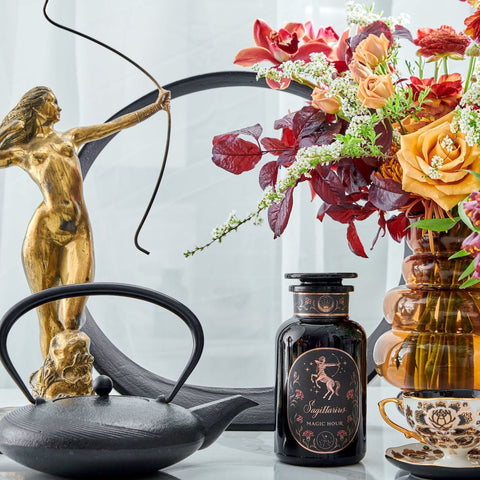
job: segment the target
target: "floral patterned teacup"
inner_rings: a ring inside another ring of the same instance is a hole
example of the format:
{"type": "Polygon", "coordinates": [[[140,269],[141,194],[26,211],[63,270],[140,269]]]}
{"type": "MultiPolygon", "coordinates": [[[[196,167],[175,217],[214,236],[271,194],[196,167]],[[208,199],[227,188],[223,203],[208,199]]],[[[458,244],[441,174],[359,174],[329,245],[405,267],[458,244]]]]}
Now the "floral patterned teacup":
{"type": "Polygon", "coordinates": [[[379,402],[380,413],[387,424],[400,431],[408,438],[413,438],[418,441],[439,449],[443,452],[443,457],[435,463],[452,466],[457,465],[464,465],[468,452],[480,444],[480,390],[426,391],[406,392],[402,393],[402,398],[388,398],[379,402]],[[404,413],[407,421],[412,430],[408,430],[393,422],[387,415],[385,411],[385,404],[392,402],[400,406],[404,413]]]}

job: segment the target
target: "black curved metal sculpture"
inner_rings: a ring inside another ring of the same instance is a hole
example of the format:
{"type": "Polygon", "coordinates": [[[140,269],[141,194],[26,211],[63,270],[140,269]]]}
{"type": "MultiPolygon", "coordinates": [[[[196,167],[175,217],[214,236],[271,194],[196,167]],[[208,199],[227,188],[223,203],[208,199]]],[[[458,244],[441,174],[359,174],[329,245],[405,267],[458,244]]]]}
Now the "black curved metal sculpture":
{"type": "MultiPolygon", "coordinates": [[[[91,351],[95,359],[95,368],[101,373],[111,377],[115,388],[119,393],[138,396],[156,397],[159,391],[169,391],[175,383],[170,380],[159,376],[141,367],[121,352],[101,330],[87,308],[87,319],[83,329],[91,339],[91,351]]],[[[274,387],[254,388],[223,388],[185,384],[176,396],[175,403],[187,408],[228,396],[240,394],[258,403],[257,407],[252,408],[238,415],[228,430],[274,430],[274,387]]],[[[170,90],[172,100],[185,95],[201,91],[218,88],[239,86],[243,87],[247,86],[269,88],[263,79],[257,81],[255,73],[242,71],[224,71],[189,77],[164,86],[164,88],[170,90]]],[[[82,171],[84,178],[99,154],[116,134],[85,145],[79,153],[82,171]]],[[[383,319],[373,334],[369,337],[368,380],[370,381],[376,374],[372,359],[371,350],[377,338],[390,327],[383,319]]],[[[152,103],[158,94],[155,90],[140,98],[112,116],[108,121],[152,103]]],[[[286,92],[309,100],[311,93],[311,88],[292,82],[286,92]]]]}

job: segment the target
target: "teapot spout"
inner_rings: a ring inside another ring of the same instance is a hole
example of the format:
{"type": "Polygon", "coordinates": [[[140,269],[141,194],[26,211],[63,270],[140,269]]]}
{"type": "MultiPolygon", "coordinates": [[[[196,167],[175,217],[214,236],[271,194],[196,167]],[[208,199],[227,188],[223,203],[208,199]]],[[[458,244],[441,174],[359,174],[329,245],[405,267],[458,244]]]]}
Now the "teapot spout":
{"type": "Polygon", "coordinates": [[[236,395],[190,408],[189,411],[197,418],[204,429],[205,439],[200,449],[206,448],[210,445],[219,437],[238,414],[247,409],[259,405],[255,401],[248,399],[240,395],[236,395]]]}

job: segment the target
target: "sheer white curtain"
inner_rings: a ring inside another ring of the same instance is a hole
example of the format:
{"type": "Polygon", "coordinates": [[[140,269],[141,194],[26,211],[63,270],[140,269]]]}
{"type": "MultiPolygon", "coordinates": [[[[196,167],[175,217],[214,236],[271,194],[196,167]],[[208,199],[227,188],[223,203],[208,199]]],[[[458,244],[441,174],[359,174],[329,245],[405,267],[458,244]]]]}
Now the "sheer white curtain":
{"type": "MultiPolygon", "coordinates": [[[[166,119],[162,113],[119,135],[100,155],[85,179],[85,195],[93,227],[96,257],[96,280],[131,283],[157,289],[183,302],[195,312],[204,326],[206,341],[204,354],[190,382],[220,386],[253,386],[274,384],[274,335],[279,324],[291,315],[291,299],[283,273],[299,271],[352,271],[360,273],[351,300],[351,316],[371,332],[380,319],[383,293],[398,282],[403,247],[381,238],[368,260],[356,258],[347,248],[344,227],[327,221],[321,225],[315,218],[319,203],[310,203],[307,189],[296,191],[292,218],[284,238],[273,240],[267,225],[262,227],[246,226],[220,244],[185,260],[182,252],[208,240],[212,228],[222,223],[233,209],[241,215],[253,208],[260,194],[256,171],[236,178],[211,163],[211,140],[214,135],[259,122],[273,135],[272,121],[303,104],[301,100],[291,95],[256,88],[231,88],[204,92],[177,99],[172,104],[173,127],[171,152],[160,193],[139,240],[151,253],[148,257],[133,248],[133,234],[151,193],[160,164],[165,139],[166,119]]],[[[340,31],[344,28],[344,3],[337,0],[312,1],[206,0],[171,2],[155,0],[51,0],[49,11],[53,18],[98,38],[129,55],[165,84],[191,75],[234,69],[232,61],[237,50],[253,45],[252,24],[258,16],[276,28],[288,21],[314,21],[315,27],[331,24],[340,31]]],[[[58,130],[102,122],[126,105],[153,89],[151,82],[128,63],[99,47],[55,28],[42,19],[42,0],[0,0],[1,18],[0,116],[6,114],[30,87],[45,84],[53,89],[63,110],[58,130]]],[[[177,376],[188,356],[191,338],[179,320],[148,305],[127,299],[94,297],[87,304],[98,323],[119,347],[143,366],[165,376],[177,376]]],[[[12,304],[29,294],[20,259],[20,251],[26,226],[41,197],[36,186],[20,168],[0,171],[0,313],[4,313],[12,304]]],[[[408,11],[412,17],[412,28],[450,24],[459,29],[469,8],[457,0],[405,1],[376,3],[387,12],[408,11]]],[[[9,344],[15,361],[25,378],[41,364],[36,317],[31,313],[13,329],[9,344]]],[[[358,227],[362,238],[368,246],[376,229],[374,221],[358,227]]],[[[0,373],[0,387],[13,385],[3,369],[0,373]]]]}

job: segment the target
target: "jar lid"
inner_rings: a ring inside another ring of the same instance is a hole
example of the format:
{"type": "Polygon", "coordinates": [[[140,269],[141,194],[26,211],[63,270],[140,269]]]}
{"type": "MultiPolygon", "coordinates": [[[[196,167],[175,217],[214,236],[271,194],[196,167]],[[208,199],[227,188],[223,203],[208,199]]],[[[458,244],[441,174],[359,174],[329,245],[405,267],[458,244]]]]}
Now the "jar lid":
{"type": "Polygon", "coordinates": [[[349,272],[333,272],[331,273],[289,273],[285,274],[285,278],[290,279],[295,279],[300,280],[301,284],[299,285],[291,285],[289,288],[290,291],[297,292],[315,291],[320,292],[349,292],[354,290],[354,287],[350,285],[342,285],[342,279],[347,278],[356,278],[358,277],[357,273],[349,272]]]}

